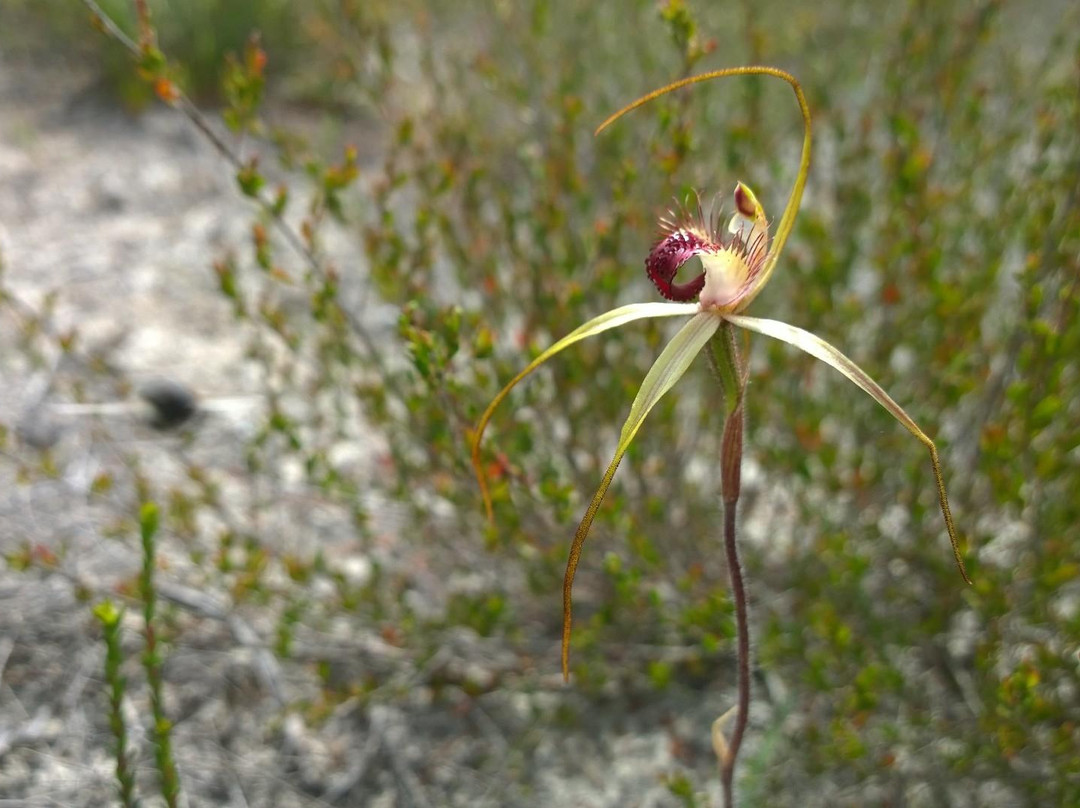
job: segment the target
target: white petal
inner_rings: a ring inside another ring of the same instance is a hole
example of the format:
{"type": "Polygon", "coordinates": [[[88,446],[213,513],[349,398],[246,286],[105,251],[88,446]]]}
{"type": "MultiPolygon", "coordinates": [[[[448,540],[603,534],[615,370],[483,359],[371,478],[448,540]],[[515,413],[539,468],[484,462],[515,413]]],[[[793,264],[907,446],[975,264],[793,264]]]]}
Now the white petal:
{"type": "Polygon", "coordinates": [[[577,529],[571,548],[564,578],[563,599],[564,612],[562,658],[564,678],[568,677],[569,646],[572,618],[572,585],[583,546],[595,517],[622,458],[651,410],[686,372],[693,360],[719,328],[722,319],[714,312],[700,312],[685,325],[672,339],[650,369],[639,390],[624,424],[614,456],[577,529]]]}
{"type": "Polygon", "coordinates": [[[736,315],[725,315],[725,319],[737,326],[781,340],[798,348],[836,369],[878,402],[920,441],[929,451],[938,492],[940,507],[944,518],[956,561],[964,580],[970,584],[959,548],[959,542],[949,506],[937,451],[934,443],[893,399],[864,371],[843,353],[812,333],[779,321],[736,315]]]}
{"type": "Polygon", "coordinates": [[[673,303],[651,302],[627,305],[606,312],[582,325],[544,351],[502,389],[484,412],[473,434],[471,449],[472,462],[478,479],[488,517],[492,518],[492,506],[480,459],[480,444],[485,430],[495,410],[515,386],[545,362],[566,348],[584,339],[640,319],[687,315],[698,312],[698,305],[694,303],[673,303]]]}

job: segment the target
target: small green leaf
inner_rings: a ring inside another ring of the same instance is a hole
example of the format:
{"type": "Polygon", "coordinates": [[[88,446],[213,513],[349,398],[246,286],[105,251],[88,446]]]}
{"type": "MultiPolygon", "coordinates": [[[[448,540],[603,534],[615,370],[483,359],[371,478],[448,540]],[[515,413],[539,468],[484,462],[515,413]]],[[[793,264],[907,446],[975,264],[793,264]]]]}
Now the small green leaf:
{"type": "Polygon", "coordinates": [[[122,616],[122,611],[117,609],[111,600],[106,599],[98,604],[93,609],[93,613],[98,620],[106,627],[111,627],[118,624],[122,616]]]}
{"type": "Polygon", "coordinates": [[[159,511],[157,505],[152,502],[145,502],[140,509],[140,527],[142,538],[144,542],[150,540],[156,535],[159,524],[159,511]]]}

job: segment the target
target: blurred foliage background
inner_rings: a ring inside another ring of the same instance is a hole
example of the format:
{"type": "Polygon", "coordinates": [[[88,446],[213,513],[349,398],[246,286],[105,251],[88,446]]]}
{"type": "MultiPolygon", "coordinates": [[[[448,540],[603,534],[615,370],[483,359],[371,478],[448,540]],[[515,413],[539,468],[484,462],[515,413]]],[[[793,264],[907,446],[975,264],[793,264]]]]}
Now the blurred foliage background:
{"type": "MultiPolygon", "coordinates": [[[[251,475],[278,476],[284,457],[296,457],[307,484],[351,509],[362,537],[376,500],[402,509],[402,542],[420,543],[435,574],[471,573],[469,589],[450,593],[439,617],[416,613],[405,596],[408,574],[371,548],[378,572],[367,587],[315,605],[302,588],[319,555],[287,561],[300,593],[272,595],[287,604],[278,650],[285,657],[295,627],[341,617],[394,628],[404,646],[436,649],[446,628],[466,626],[533,658],[535,676],[556,670],[560,582],[570,536],[605,466],[637,386],[669,333],[668,325],[640,324],[581,343],[516,391],[494,422],[484,453],[495,480],[496,526],[486,527],[465,437],[488,400],[538,351],[588,318],[622,303],[657,299],[642,270],[659,214],[694,188],[728,203],[736,180],[748,182],[776,221],[793,180],[801,128],[789,89],[769,79],[729,79],[661,100],[594,140],[591,129],[610,112],[650,88],[704,69],[756,63],[786,68],[802,81],[815,119],[815,153],[801,215],[773,282],[749,311],[815,331],[863,365],[938,443],[975,587],[964,586],[952,563],[924,450],[877,406],[829,369],[762,337],[751,340],[746,487],[740,534],[751,594],[758,703],[739,775],[745,805],[1080,805],[1080,364],[1080,9],[1070,2],[929,2],[816,4],[537,0],[525,2],[151,2],[162,46],[196,100],[228,106],[221,67],[256,28],[269,58],[267,111],[299,110],[322,127],[250,126],[290,193],[282,208],[329,274],[314,271],[272,237],[235,246],[214,275],[249,337],[273,407],[247,449],[251,475]],[[387,441],[380,474],[358,481],[334,466],[332,447],[373,429],[387,441]],[[372,298],[393,313],[396,329],[359,322],[349,313],[372,298]],[[364,256],[360,265],[335,263],[329,244],[345,240],[364,256]],[[356,138],[365,163],[357,178],[340,154],[356,138]],[[288,297],[301,284],[307,305],[288,297]]],[[[677,692],[732,687],[733,624],[720,545],[718,395],[702,367],[656,409],[628,457],[597,520],[579,575],[572,686],[587,700],[629,693],[658,704],[677,692]]],[[[104,90],[131,108],[152,101],[122,52],[92,31],[78,2],[7,2],[24,50],[70,41],[70,58],[95,60],[104,90]]],[[[695,805],[713,766],[705,747],[671,790],[695,805]]],[[[210,507],[197,478],[175,494],[195,508],[210,507]]],[[[227,540],[259,547],[260,533],[251,525],[227,540]]],[[[102,3],[130,26],[129,3],[102,3]]]]}

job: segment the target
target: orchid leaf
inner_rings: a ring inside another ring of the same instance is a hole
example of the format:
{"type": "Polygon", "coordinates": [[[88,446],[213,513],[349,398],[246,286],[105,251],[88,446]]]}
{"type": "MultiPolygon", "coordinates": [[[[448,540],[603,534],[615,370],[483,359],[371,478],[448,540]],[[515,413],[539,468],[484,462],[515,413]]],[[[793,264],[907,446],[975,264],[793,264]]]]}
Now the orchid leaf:
{"type": "Polygon", "coordinates": [[[833,367],[877,401],[929,450],[941,508],[957,565],[965,581],[970,584],[959,547],[959,543],[949,506],[937,451],[934,443],[918,426],[914,421],[871,377],[843,353],[812,333],[779,321],[738,315],[724,315],[726,319],[734,325],[786,342],[833,367]]]}
{"type": "Polygon", "coordinates": [[[594,495],[576,532],[570,551],[564,579],[563,606],[562,665],[564,680],[569,679],[569,644],[572,620],[572,586],[584,543],[591,528],[592,523],[622,459],[650,411],[687,371],[691,363],[715,333],[722,322],[719,316],[712,312],[699,312],[670,341],[648,372],[631,407],[629,415],[624,424],[614,456],[603,477],[599,487],[594,495]]]}
{"type": "Polygon", "coordinates": [[[484,432],[495,410],[515,386],[545,362],[566,348],[584,339],[640,319],[693,314],[698,308],[696,304],[690,303],[683,304],[652,302],[626,305],[609,311],[585,323],[544,351],[506,385],[493,400],[483,414],[472,436],[471,454],[473,466],[480,486],[485,508],[489,521],[493,520],[493,510],[490,495],[480,459],[480,446],[484,432]]]}

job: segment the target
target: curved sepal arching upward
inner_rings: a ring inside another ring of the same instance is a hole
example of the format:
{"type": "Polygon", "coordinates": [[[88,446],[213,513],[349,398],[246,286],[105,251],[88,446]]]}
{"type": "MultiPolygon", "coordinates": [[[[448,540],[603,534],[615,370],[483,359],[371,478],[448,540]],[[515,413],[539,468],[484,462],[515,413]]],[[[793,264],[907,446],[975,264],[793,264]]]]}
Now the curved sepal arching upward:
{"type": "Polygon", "coordinates": [[[776,77],[788,83],[794,91],[804,121],[804,136],[798,172],[776,232],[772,247],[763,267],[759,280],[740,303],[738,311],[744,310],[766,284],[792,230],[808,174],[811,150],[811,118],[808,106],[800,84],[789,72],[766,66],[747,66],[713,71],[681,80],[662,87],[643,96],[613,114],[597,127],[594,134],[599,134],[618,119],[648,102],[668,93],[693,84],[723,77],[747,75],[764,75],[776,77]]]}
{"type": "Polygon", "coordinates": [[[657,359],[644,379],[621,431],[620,439],[613,458],[577,529],[570,551],[564,578],[563,597],[562,665],[564,680],[569,679],[569,645],[572,622],[572,592],[573,582],[584,544],[600,506],[622,459],[651,410],[685,373],[694,359],[721,325],[721,318],[710,312],[700,312],[679,331],[657,359]]]}
{"type": "Polygon", "coordinates": [[[545,362],[566,348],[584,339],[640,319],[693,314],[697,309],[696,304],[689,303],[683,304],[654,302],[628,305],[611,310],[585,323],[544,351],[502,389],[484,412],[471,437],[471,456],[473,468],[480,486],[485,508],[489,521],[493,519],[493,510],[490,496],[480,457],[480,445],[487,426],[495,410],[515,386],[545,362]]]}

